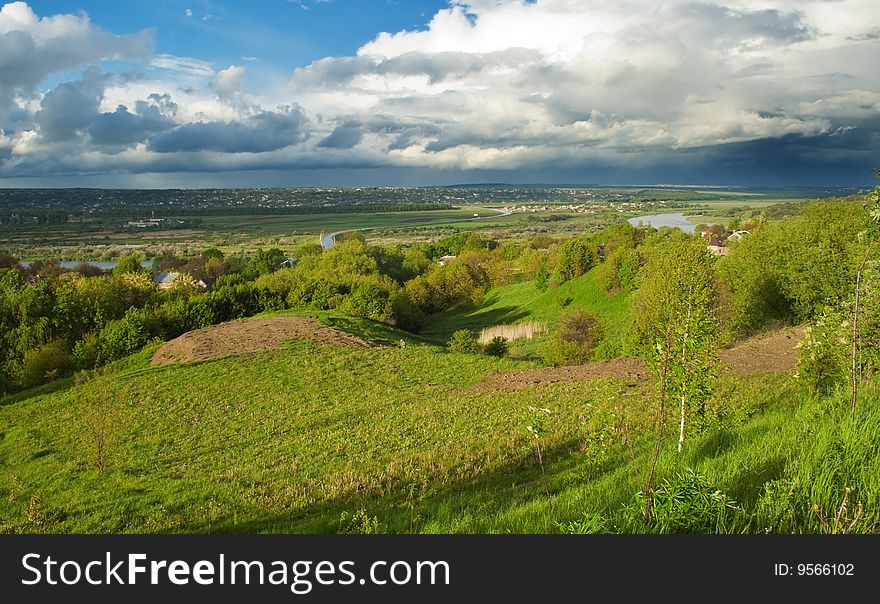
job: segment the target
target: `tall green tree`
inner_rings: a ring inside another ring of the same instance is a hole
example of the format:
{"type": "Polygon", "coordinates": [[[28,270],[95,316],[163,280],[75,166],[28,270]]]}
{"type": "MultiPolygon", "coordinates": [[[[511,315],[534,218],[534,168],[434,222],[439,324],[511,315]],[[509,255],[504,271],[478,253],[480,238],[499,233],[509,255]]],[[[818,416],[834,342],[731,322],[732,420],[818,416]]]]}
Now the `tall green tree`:
{"type": "MultiPolygon", "coordinates": [[[[858,352],[859,340],[859,308],[863,274],[876,242],[880,236],[880,186],[877,186],[866,198],[867,228],[860,234],[862,239],[866,240],[866,248],[864,256],[857,270],[856,275],[852,327],[852,362],[851,369],[852,391],[852,408],[854,414],[857,402],[859,379],[858,352]]],[[[875,174],[880,180],[880,169],[876,169],[875,174]]]]}
{"type": "Polygon", "coordinates": [[[664,433],[668,400],[676,399],[679,404],[679,428],[678,451],[682,450],[685,441],[686,419],[691,409],[701,410],[711,394],[716,362],[715,351],[718,324],[714,308],[715,291],[713,266],[714,260],[700,240],[694,238],[664,243],[652,254],[646,267],[642,285],[635,294],[631,339],[658,377],[659,387],[657,422],[657,436],[654,454],[644,489],[646,497],[645,521],[650,519],[652,485],[664,433]]]}

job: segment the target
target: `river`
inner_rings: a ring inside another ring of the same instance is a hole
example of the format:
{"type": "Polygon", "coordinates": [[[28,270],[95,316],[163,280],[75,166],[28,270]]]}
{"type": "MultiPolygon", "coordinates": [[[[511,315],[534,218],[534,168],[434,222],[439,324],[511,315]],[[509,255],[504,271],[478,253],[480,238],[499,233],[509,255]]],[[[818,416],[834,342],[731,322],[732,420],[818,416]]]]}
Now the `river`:
{"type": "Polygon", "coordinates": [[[695,226],[683,213],[665,213],[663,214],[648,215],[631,218],[627,221],[632,225],[637,226],[640,224],[651,226],[658,229],[662,227],[678,228],[686,233],[695,233],[695,226]]]}

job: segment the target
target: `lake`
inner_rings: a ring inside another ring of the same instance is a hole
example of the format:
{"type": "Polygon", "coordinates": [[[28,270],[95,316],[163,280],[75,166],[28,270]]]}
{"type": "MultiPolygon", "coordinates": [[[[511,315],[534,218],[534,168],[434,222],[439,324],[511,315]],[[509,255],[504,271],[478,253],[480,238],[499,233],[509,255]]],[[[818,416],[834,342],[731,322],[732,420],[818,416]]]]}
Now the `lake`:
{"type": "Polygon", "coordinates": [[[678,228],[686,233],[695,233],[695,226],[683,213],[666,213],[664,214],[658,214],[635,217],[628,220],[631,225],[636,226],[640,223],[644,225],[648,225],[658,229],[662,227],[678,228]]]}

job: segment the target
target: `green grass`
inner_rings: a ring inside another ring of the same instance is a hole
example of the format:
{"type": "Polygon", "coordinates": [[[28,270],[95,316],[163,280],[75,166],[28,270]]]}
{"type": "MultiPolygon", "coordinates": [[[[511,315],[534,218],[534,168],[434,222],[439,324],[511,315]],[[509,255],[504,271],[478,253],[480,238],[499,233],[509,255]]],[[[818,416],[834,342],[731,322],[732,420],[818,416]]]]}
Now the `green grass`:
{"type": "MultiPolygon", "coordinates": [[[[85,383],[62,382],[54,388],[31,391],[0,405],[0,532],[330,532],[359,529],[343,517],[361,510],[387,532],[553,532],[588,515],[601,518],[604,530],[643,530],[627,507],[644,480],[652,448],[653,388],[638,389],[607,379],[511,392],[479,392],[471,389],[483,373],[520,368],[518,362],[448,353],[436,346],[414,343],[406,348],[346,349],[294,343],[288,349],[189,365],[149,367],[149,350],[112,367],[108,373],[85,383]],[[527,427],[535,421],[531,407],[549,407],[542,444],[547,473],[543,479],[527,427]],[[96,447],[104,430],[102,454],[96,447]]],[[[823,530],[811,510],[814,503],[828,514],[836,512],[846,487],[854,488],[850,503],[863,502],[866,513],[858,530],[868,530],[879,524],[880,462],[873,453],[880,444],[880,388],[867,388],[855,423],[850,420],[844,396],[816,401],[804,398],[795,379],[783,376],[746,381],[726,380],[712,411],[717,421],[689,434],[684,455],[675,454],[673,438],[667,438],[658,467],[658,482],[691,467],[740,506],[732,529],[755,531],[823,530]]]]}
{"type": "MultiPolygon", "coordinates": [[[[558,325],[560,313],[576,308],[585,308],[601,319],[609,339],[620,339],[625,331],[628,319],[631,295],[627,293],[609,294],[595,283],[595,270],[579,278],[542,292],[538,291],[533,282],[519,283],[489,290],[480,305],[470,304],[431,316],[420,334],[437,342],[446,342],[455,331],[462,329],[477,331],[494,325],[511,324],[527,321],[538,321],[547,324],[551,332],[558,325]]],[[[526,358],[542,357],[544,348],[550,336],[549,333],[529,341],[523,340],[512,343],[512,355],[526,358]]]]}

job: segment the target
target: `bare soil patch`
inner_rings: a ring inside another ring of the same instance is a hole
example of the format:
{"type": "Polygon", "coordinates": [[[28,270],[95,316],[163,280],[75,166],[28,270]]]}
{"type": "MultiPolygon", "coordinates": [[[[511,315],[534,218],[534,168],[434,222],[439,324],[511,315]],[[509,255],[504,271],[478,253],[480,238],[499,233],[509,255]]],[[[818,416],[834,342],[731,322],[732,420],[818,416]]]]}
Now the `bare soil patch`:
{"type": "Polygon", "coordinates": [[[282,348],[284,342],[290,340],[303,340],[326,345],[358,347],[373,347],[377,344],[332,328],[323,326],[314,317],[273,317],[275,318],[238,320],[190,332],[166,343],[155,352],[151,359],[151,365],[161,365],[179,362],[192,362],[210,360],[227,356],[253,353],[282,348]]]}
{"type": "Polygon", "coordinates": [[[789,373],[795,371],[797,360],[797,345],[804,336],[804,331],[802,327],[796,327],[781,330],[764,335],[756,336],[728,349],[722,350],[719,356],[727,371],[740,375],[750,375],[758,373],[789,373]]]}
{"type": "MultiPolygon", "coordinates": [[[[636,384],[648,381],[651,375],[643,360],[635,358],[622,358],[613,360],[556,368],[543,368],[509,372],[490,373],[483,376],[483,381],[471,389],[480,392],[491,392],[516,391],[536,386],[562,384],[604,377],[618,378],[636,384]]],[[[799,327],[786,329],[749,339],[731,348],[722,350],[719,355],[724,371],[745,376],[761,373],[789,373],[795,371],[797,358],[796,344],[803,338],[803,329],[799,327]]]]}
{"type": "Polygon", "coordinates": [[[636,383],[649,380],[649,372],[643,360],[636,358],[621,358],[605,361],[552,368],[543,368],[509,372],[490,373],[483,376],[483,382],[473,387],[473,390],[480,392],[501,391],[515,391],[537,386],[563,384],[605,377],[621,378],[636,383]]]}

